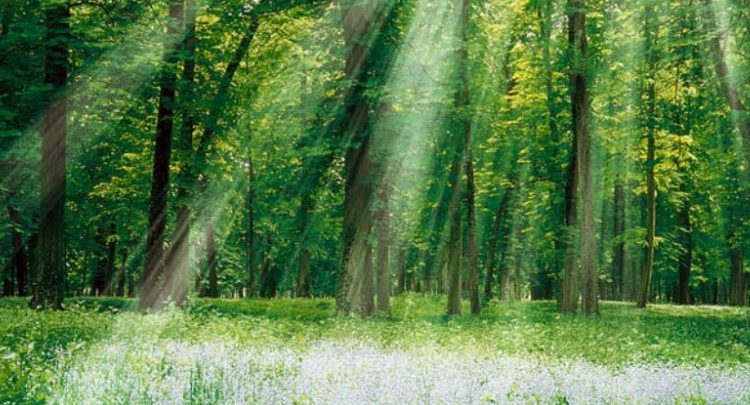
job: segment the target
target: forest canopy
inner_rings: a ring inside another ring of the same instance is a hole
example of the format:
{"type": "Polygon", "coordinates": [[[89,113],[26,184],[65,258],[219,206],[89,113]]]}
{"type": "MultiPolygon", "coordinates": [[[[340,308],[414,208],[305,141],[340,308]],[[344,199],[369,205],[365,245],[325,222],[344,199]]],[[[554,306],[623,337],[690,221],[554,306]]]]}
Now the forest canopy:
{"type": "Polygon", "coordinates": [[[236,1],[5,0],[0,8],[0,164],[5,220],[0,223],[3,295],[31,296],[31,308],[62,308],[65,296],[137,296],[142,310],[159,309],[172,302],[181,307],[189,297],[334,297],[339,315],[390,314],[390,297],[407,292],[446,294],[446,313],[460,314],[464,297],[475,315],[491,300],[556,300],[559,312],[599,314],[599,300],[633,301],[640,307],[657,302],[746,305],[746,255],[750,238],[750,112],[750,3],[746,0],[481,0],[276,0],[236,1]]]}

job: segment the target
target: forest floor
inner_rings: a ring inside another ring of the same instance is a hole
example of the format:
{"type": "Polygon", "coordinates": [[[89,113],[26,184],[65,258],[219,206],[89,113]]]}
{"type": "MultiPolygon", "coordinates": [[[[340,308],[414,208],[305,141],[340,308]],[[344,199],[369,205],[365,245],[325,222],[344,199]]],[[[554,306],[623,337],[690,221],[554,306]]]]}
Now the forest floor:
{"type": "Polygon", "coordinates": [[[603,302],[600,317],[559,316],[552,302],[490,303],[480,316],[444,317],[444,297],[425,297],[413,294],[394,298],[391,318],[335,318],[332,299],[194,300],[184,312],[174,309],[144,316],[134,310],[133,300],[101,298],[70,299],[64,312],[30,311],[24,299],[0,299],[0,403],[311,403],[697,403],[750,403],[750,310],[723,307],[655,305],[639,311],[630,303],[603,302]]]}

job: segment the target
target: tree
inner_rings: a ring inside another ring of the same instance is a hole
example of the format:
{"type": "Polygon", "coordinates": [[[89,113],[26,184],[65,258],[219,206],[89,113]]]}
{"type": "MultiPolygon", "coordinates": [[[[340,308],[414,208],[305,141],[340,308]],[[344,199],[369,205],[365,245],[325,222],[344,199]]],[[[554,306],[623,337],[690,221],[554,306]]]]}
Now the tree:
{"type": "Polygon", "coordinates": [[[66,288],[65,245],[66,160],[66,144],[68,109],[68,101],[64,92],[69,72],[70,4],[66,1],[50,3],[45,10],[45,68],[44,81],[49,87],[47,108],[44,114],[42,126],[41,201],[41,214],[39,220],[39,250],[41,258],[38,269],[33,268],[34,278],[33,295],[29,305],[33,308],[62,309],[66,288]]]}
{"type": "Polygon", "coordinates": [[[176,84],[176,67],[179,55],[172,44],[176,43],[182,32],[183,12],[184,6],[183,1],[170,1],[167,23],[167,42],[163,68],[160,79],[159,102],[154,150],[148,226],[143,276],[140,282],[140,308],[143,310],[160,308],[164,303],[159,301],[165,284],[165,233],[167,217],[167,206],[173,133],[176,84]]]}
{"type": "Polygon", "coordinates": [[[196,96],[195,91],[196,59],[196,5],[194,0],[185,0],[184,7],[184,38],[181,44],[182,75],[179,81],[180,97],[179,105],[181,122],[179,130],[179,134],[175,147],[176,156],[182,160],[181,170],[177,173],[177,200],[175,229],[166,267],[167,271],[166,287],[161,294],[164,299],[169,294],[176,304],[182,305],[187,297],[188,270],[190,262],[190,233],[192,217],[192,211],[189,199],[194,180],[191,172],[187,170],[188,162],[192,158],[193,146],[193,138],[196,124],[194,100],[196,96]]]}
{"type": "Polygon", "coordinates": [[[656,222],[656,188],[654,171],[655,167],[656,97],[656,80],[654,76],[656,69],[656,59],[654,25],[653,15],[655,11],[650,4],[644,9],[645,23],[644,27],[645,33],[645,48],[647,63],[645,98],[646,120],[647,154],[645,166],[647,187],[646,202],[646,225],[647,229],[645,258],[641,273],[636,306],[645,308],[648,298],[651,281],[654,258],[656,222]]]}
{"type": "Polygon", "coordinates": [[[592,143],[588,120],[590,104],[587,86],[587,42],[585,4],[584,0],[571,0],[569,4],[572,14],[569,20],[569,39],[573,46],[573,63],[571,71],[571,96],[572,114],[577,150],[577,176],[580,180],[580,196],[582,200],[581,245],[581,271],[583,313],[589,315],[598,315],[597,276],[595,265],[594,200],[591,161],[591,153],[592,143]]]}
{"type": "Polygon", "coordinates": [[[470,96],[469,91],[468,64],[468,48],[469,34],[468,30],[469,20],[469,0],[462,0],[461,4],[459,60],[460,65],[459,72],[463,94],[459,96],[462,110],[464,153],[464,167],[466,179],[466,260],[468,279],[469,294],[472,314],[477,316],[480,312],[478,277],[478,267],[476,233],[476,217],[475,200],[476,188],[474,178],[474,159],[472,149],[472,118],[469,113],[470,96]]]}

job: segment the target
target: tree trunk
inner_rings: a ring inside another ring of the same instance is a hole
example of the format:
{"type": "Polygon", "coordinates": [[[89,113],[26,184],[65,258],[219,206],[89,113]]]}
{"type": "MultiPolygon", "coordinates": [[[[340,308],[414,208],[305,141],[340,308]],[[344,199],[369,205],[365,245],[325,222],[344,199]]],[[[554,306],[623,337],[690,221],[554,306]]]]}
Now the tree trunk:
{"type": "Polygon", "coordinates": [[[678,266],[678,282],[676,298],[676,303],[686,305],[691,303],[690,294],[690,285],[689,283],[692,266],[692,255],[693,251],[692,234],[692,230],[690,214],[690,206],[688,201],[685,201],[679,211],[678,215],[678,219],[680,227],[679,233],[683,250],[680,256],[678,266]]]}
{"type": "Polygon", "coordinates": [[[656,220],[656,194],[654,173],[655,165],[655,138],[656,124],[655,120],[656,94],[654,74],[656,66],[656,60],[654,48],[655,40],[652,26],[653,8],[649,5],[646,9],[646,24],[645,28],[646,50],[648,62],[647,109],[647,146],[646,179],[647,186],[646,217],[647,236],[645,258],[641,274],[640,283],[637,299],[637,306],[645,309],[648,299],[654,256],[654,247],[656,220]]]}
{"type": "MultiPolygon", "coordinates": [[[[581,89],[577,86],[576,80],[581,76],[575,66],[571,66],[570,81],[572,107],[575,111],[573,116],[572,147],[569,153],[565,190],[565,195],[566,245],[565,262],[558,305],[560,313],[575,313],[577,310],[579,294],[578,285],[578,268],[575,251],[574,229],[577,224],[577,196],[579,169],[580,161],[578,157],[579,149],[579,134],[578,125],[581,117],[574,114],[580,114],[580,100],[575,100],[581,96],[581,89]]],[[[580,45],[585,43],[585,35],[583,23],[582,4],[574,0],[570,0],[568,6],[571,13],[568,17],[568,40],[569,54],[578,56],[572,57],[572,64],[581,63],[577,60],[582,59],[580,45]]]]}
{"type": "Polygon", "coordinates": [[[214,298],[219,297],[217,266],[217,260],[215,236],[215,231],[213,222],[210,218],[205,226],[206,256],[207,271],[209,284],[206,296],[214,298]]]}
{"type": "Polygon", "coordinates": [[[125,286],[126,278],[128,278],[127,270],[128,256],[128,249],[120,249],[121,262],[118,274],[115,295],[119,297],[125,297],[125,286]]]}
{"type": "Polygon", "coordinates": [[[255,296],[256,290],[255,254],[254,250],[255,248],[255,178],[252,156],[248,156],[248,178],[249,184],[246,199],[247,231],[246,229],[246,253],[245,257],[246,263],[246,281],[247,297],[255,296]]]}
{"type": "MultiPolygon", "coordinates": [[[[404,293],[408,290],[406,275],[406,249],[402,246],[397,247],[397,294],[399,295],[404,293]]],[[[403,243],[403,241],[400,242],[403,243]]]]}
{"type": "Polygon", "coordinates": [[[365,265],[365,250],[369,251],[364,240],[369,234],[369,217],[368,208],[369,190],[365,180],[369,173],[368,144],[367,128],[370,105],[365,94],[366,71],[364,67],[367,63],[373,26],[377,6],[376,2],[358,2],[346,1],[344,7],[343,29],[345,45],[348,49],[345,66],[345,78],[353,81],[349,103],[346,107],[347,122],[345,132],[351,140],[346,149],[344,167],[345,174],[344,215],[342,235],[342,260],[337,278],[336,305],[338,314],[345,314],[366,312],[361,299],[362,278],[361,271],[365,265]]]}
{"type": "Polygon", "coordinates": [[[460,161],[460,153],[456,152],[459,156],[455,157],[451,166],[452,192],[449,217],[451,222],[448,249],[448,258],[447,262],[448,266],[448,302],[447,315],[461,315],[461,277],[463,260],[462,259],[462,226],[461,211],[459,205],[461,190],[460,161]]]}
{"type": "MultiPolygon", "coordinates": [[[[7,206],[11,227],[12,253],[10,262],[11,264],[10,273],[13,281],[15,281],[17,296],[26,296],[27,292],[28,266],[28,259],[21,230],[21,219],[19,211],[11,204],[7,206]]],[[[11,288],[10,295],[13,295],[12,283],[11,288]]]]}
{"type": "Polygon", "coordinates": [[[614,187],[614,232],[613,237],[617,240],[615,247],[613,269],[614,293],[614,298],[618,300],[623,300],[624,294],[625,254],[625,243],[623,239],[625,227],[625,193],[623,185],[620,180],[616,180],[614,187]]]}
{"type": "Polygon", "coordinates": [[[734,123],[742,138],[743,151],[747,162],[750,162],[750,116],[743,103],[740,92],[731,81],[732,73],[726,61],[726,50],[722,47],[723,31],[717,25],[717,21],[714,9],[713,0],[704,0],[706,12],[706,27],[711,37],[710,47],[715,59],[714,68],[721,85],[721,91],[727,103],[733,114],[734,123]]]}
{"type": "Polygon", "coordinates": [[[382,184],[383,189],[380,194],[380,202],[381,206],[377,218],[377,269],[376,273],[377,277],[377,311],[381,314],[386,316],[390,315],[390,289],[391,285],[389,267],[390,232],[389,203],[389,192],[387,184],[382,184]]]}
{"type": "Polygon", "coordinates": [[[582,217],[580,233],[581,239],[581,269],[582,301],[583,313],[587,315],[598,315],[597,276],[595,265],[595,240],[594,219],[593,182],[591,170],[591,138],[588,122],[589,99],[587,77],[587,37],[585,21],[585,0],[570,0],[569,4],[572,10],[572,14],[569,21],[569,39],[573,47],[573,61],[571,79],[572,90],[571,94],[572,116],[576,141],[578,177],[580,181],[580,197],[582,201],[582,217]]]}
{"type": "Polygon", "coordinates": [[[190,160],[193,156],[193,139],[196,121],[194,111],[196,59],[196,7],[195,0],[185,0],[184,19],[184,28],[185,36],[182,46],[182,59],[183,67],[180,89],[182,93],[180,97],[181,123],[176,151],[182,162],[181,169],[177,176],[177,204],[175,230],[167,268],[167,290],[165,295],[170,296],[177,306],[182,306],[187,297],[190,257],[190,232],[192,224],[192,210],[190,204],[190,191],[194,182],[191,172],[188,168],[190,160]]]}
{"type": "Polygon", "coordinates": [[[300,206],[298,231],[300,236],[300,249],[298,267],[297,286],[297,296],[302,297],[310,297],[310,252],[308,246],[308,239],[307,237],[309,224],[313,203],[311,194],[309,192],[302,196],[300,206]]]}
{"type": "Polygon", "coordinates": [[[362,310],[360,315],[368,316],[373,314],[375,306],[374,300],[373,277],[373,267],[372,248],[369,242],[363,242],[366,244],[364,256],[364,261],[362,270],[361,293],[362,310]]]}
{"type": "MultiPolygon", "coordinates": [[[[553,15],[554,1],[544,1],[537,10],[537,19],[539,23],[542,45],[542,58],[545,68],[545,102],[548,116],[547,121],[551,142],[555,147],[553,154],[555,164],[559,161],[558,154],[559,154],[562,135],[558,123],[558,119],[561,109],[554,83],[555,70],[552,55],[552,30],[554,26],[553,15]]],[[[569,176],[576,171],[575,165],[570,163],[575,161],[575,153],[569,158],[568,177],[556,181],[555,185],[561,188],[564,194],[562,200],[556,201],[551,212],[558,224],[555,228],[553,245],[555,252],[551,274],[562,275],[561,280],[566,281],[565,276],[576,262],[567,262],[566,258],[571,247],[566,242],[569,232],[570,226],[575,223],[575,217],[571,217],[570,206],[568,196],[570,190],[575,190],[576,184],[575,176],[569,176]],[[561,270],[561,264],[566,267],[561,270]]],[[[545,297],[551,299],[555,288],[551,285],[552,280],[543,280],[547,283],[545,297]]],[[[563,305],[562,292],[563,288],[561,284],[558,299],[558,304],[561,309],[563,305]]],[[[573,279],[567,279],[568,283],[573,279]]],[[[548,275],[547,279],[553,278],[548,275]]]]}
{"type": "Polygon", "coordinates": [[[66,0],[49,4],[45,11],[46,34],[44,82],[51,87],[48,106],[43,116],[41,174],[41,213],[39,227],[39,239],[40,269],[36,277],[33,294],[30,304],[31,308],[43,308],[62,309],[66,288],[67,274],[65,266],[65,211],[66,189],[66,143],[68,98],[63,92],[66,85],[69,67],[69,57],[68,43],[70,35],[70,5],[66,0]]]}
{"type": "Polygon", "coordinates": [[[744,274],[744,251],[740,248],[735,246],[731,248],[731,264],[729,289],[729,305],[734,306],[745,306],[746,300],[746,282],[744,274]]]}
{"type": "Polygon", "coordinates": [[[472,118],[470,114],[470,103],[468,61],[468,35],[469,13],[469,0],[459,0],[461,9],[459,57],[460,64],[459,69],[461,88],[457,96],[457,105],[461,119],[464,153],[464,167],[466,179],[466,261],[468,280],[468,289],[471,306],[471,313],[477,316],[480,312],[477,260],[475,200],[475,190],[473,162],[472,139],[472,118]]]}
{"type": "Polygon", "coordinates": [[[477,248],[476,243],[476,225],[475,202],[475,189],[473,163],[473,155],[471,149],[471,137],[469,134],[466,141],[467,157],[465,164],[467,187],[466,197],[467,223],[467,233],[466,262],[468,267],[468,285],[471,308],[472,315],[479,315],[481,310],[479,297],[477,248]]]}
{"type": "Polygon", "coordinates": [[[506,217],[511,195],[511,190],[506,190],[495,212],[493,223],[491,230],[491,237],[488,249],[488,262],[484,288],[484,297],[485,301],[489,301],[492,297],[495,274],[497,266],[496,259],[498,251],[498,244],[502,236],[503,238],[504,223],[507,222],[506,217]]]}
{"type": "MultiPolygon", "coordinates": [[[[158,309],[164,305],[159,299],[164,285],[165,249],[164,250],[170,168],[172,136],[174,121],[174,113],[176,78],[175,70],[178,59],[178,52],[167,44],[165,60],[160,80],[160,90],[153,164],[146,247],[143,276],[140,281],[140,310],[158,309]]],[[[167,21],[167,33],[169,37],[175,38],[180,34],[183,17],[183,2],[172,0],[169,7],[169,17],[167,21]]]]}
{"type": "Polygon", "coordinates": [[[90,295],[95,296],[108,295],[110,292],[110,284],[114,276],[113,267],[114,254],[112,249],[115,248],[113,237],[115,232],[114,223],[105,227],[98,227],[95,232],[94,239],[97,247],[95,250],[96,263],[92,280],[90,295]]]}
{"type": "MultiPolygon", "coordinates": [[[[203,124],[204,129],[193,158],[184,170],[186,179],[191,183],[198,177],[198,173],[202,174],[199,195],[204,196],[209,186],[209,177],[205,172],[208,150],[212,142],[218,126],[218,122],[224,111],[233,78],[240,65],[242,60],[253,42],[259,26],[257,13],[251,12],[249,26],[244,32],[241,40],[217,85],[218,89],[210,104],[210,109],[203,124]]],[[[202,204],[196,204],[195,210],[201,218],[205,218],[206,222],[211,221],[209,210],[205,205],[205,197],[202,204]]],[[[195,282],[196,290],[200,290],[200,274],[197,274],[195,282]]],[[[204,258],[207,263],[211,261],[208,257],[204,258]]],[[[189,220],[188,227],[185,232],[189,235],[189,220]]],[[[193,201],[200,201],[194,197],[193,201]]]]}
{"type": "Polygon", "coordinates": [[[435,266],[436,258],[438,263],[438,270],[436,274],[437,284],[436,289],[438,294],[444,294],[444,280],[442,276],[442,271],[444,264],[447,260],[444,254],[444,250],[442,246],[440,246],[438,255],[440,256],[437,259],[435,253],[428,251],[425,266],[423,273],[422,291],[426,294],[432,294],[432,278],[435,266]]]}
{"type": "Polygon", "coordinates": [[[270,253],[272,246],[272,239],[270,233],[266,237],[264,254],[263,255],[263,261],[261,266],[260,279],[260,296],[263,298],[272,298],[275,294],[275,283],[273,279],[273,275],[271,273],[271,257],[270,253]]]}

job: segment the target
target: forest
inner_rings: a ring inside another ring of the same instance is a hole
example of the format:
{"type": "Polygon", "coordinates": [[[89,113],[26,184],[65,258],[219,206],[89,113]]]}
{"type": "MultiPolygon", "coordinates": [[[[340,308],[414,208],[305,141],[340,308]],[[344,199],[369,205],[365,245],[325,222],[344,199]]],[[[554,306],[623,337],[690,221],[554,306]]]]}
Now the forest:
{"type": "Polygon", "coordinates": [[[0,6],[0,200],[6,211],[0,224],[0,403],[750,403],[750,314],[748,302],[750,231],[750,0],[4,0],[0,6]]]}

